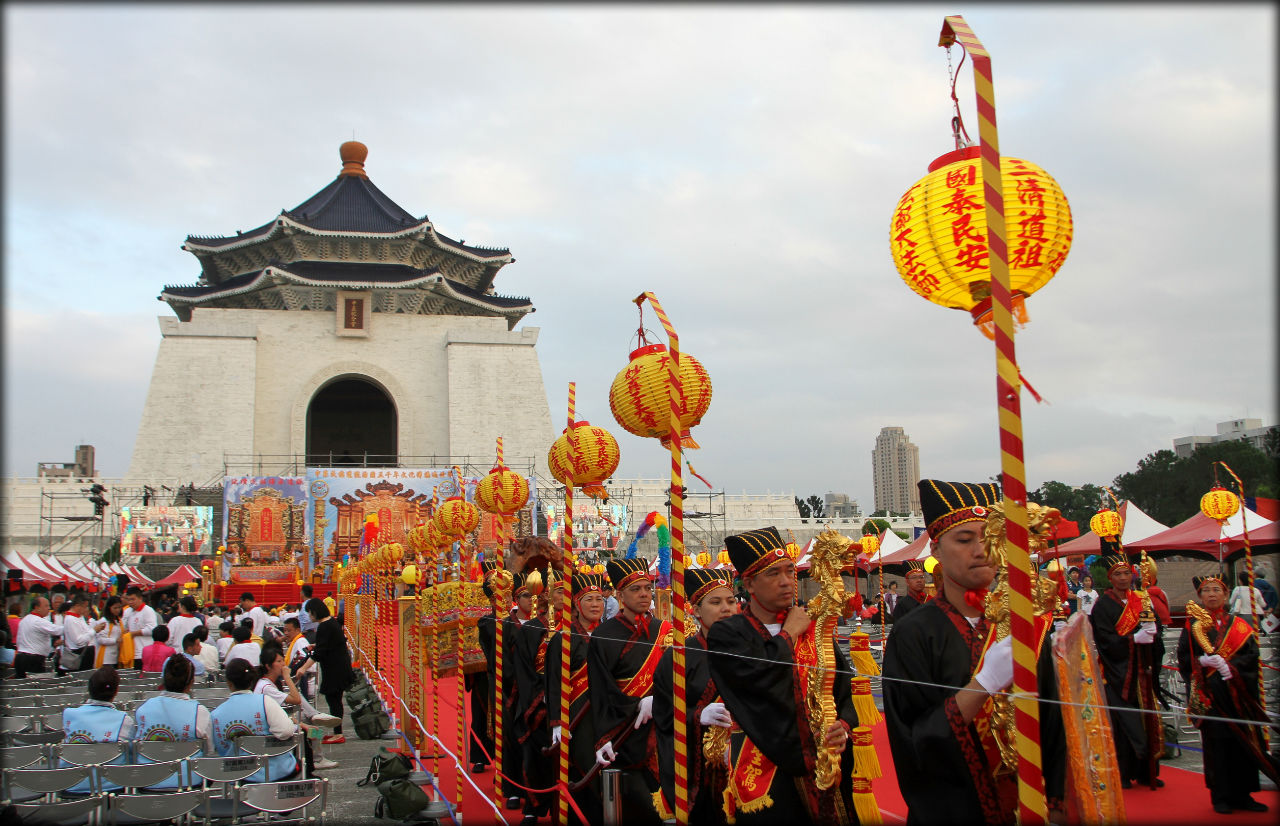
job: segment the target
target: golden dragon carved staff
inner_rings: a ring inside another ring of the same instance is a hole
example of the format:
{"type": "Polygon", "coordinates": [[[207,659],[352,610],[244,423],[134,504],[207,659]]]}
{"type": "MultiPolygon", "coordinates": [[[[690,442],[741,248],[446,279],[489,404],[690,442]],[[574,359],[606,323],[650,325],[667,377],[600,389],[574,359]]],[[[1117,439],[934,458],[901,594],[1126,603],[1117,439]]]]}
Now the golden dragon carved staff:
{"type": "MultiPolygon", "coordinates": [[[[810,576],[821,585],[820,593],[808,602],[807,609],[812,624],[817,656],[817,666],[809,671],[805,695],[808,721],[816,743],[823,744],[826,730],[839,719],[832,692],[836,673],[831,642],[839,619],[851,618],[854,612],[852,600],[846,594],[840,570],[854,563],[861,547],[832,529],[826,529],[813,542],[810,560],[810,576]]],[[[828,789],[839,783],[841,748],[832,749],[820,744],[817,755],[816,784],[820,789],[828,789]]]]}

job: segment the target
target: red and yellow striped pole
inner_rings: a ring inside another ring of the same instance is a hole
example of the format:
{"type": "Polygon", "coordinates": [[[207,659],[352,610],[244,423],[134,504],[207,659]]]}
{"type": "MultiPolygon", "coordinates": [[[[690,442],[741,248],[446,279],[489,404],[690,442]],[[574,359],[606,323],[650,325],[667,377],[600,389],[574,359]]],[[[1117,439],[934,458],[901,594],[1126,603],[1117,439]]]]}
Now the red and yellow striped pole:
{"type": "Polygon", "coordinates": [[[674,637],[673,656],[674,767],[675,821],[683,826],[689,822],[688,775],[688,758],[686,692],[685,624],[686,610],[684,579],[685,565],[685,549],[683,541],[682,441],[681,437],[680,410],[682,397],[679,364],[679,342],[677,333],[653,292],[645,292],[634,300],[639,307],[648,299],[668,336],[670,417],[669,436],[671,459],[670,520],[671,542],[671,573],[674,637]]]}
{"type": "MultiPolygon", "coordinates": [[[[503,801],[502,787],[503,721],[502,707],[503,690],[502,650],[503,644],[503,627],[510,605],[500,605],[495,618],[495,648],[494,657],[495,663],[494,684],[491,688],[491,718],[493,725],[493,738],[494,788],[495,800],[501,805],[503,801]]],[[[507,523],[505,517],[499,517],[498,555],[497,564],[500,569],[505,569],[505,556],[507,537],[507,523]]],[[[497,463],[500,467],[504,465],[504,454],[503,439],[500,435],[497,439],[497,463]]]]}
{"type": "MultiPolygon", "coordinates": [[[[462,620],[463,610],[459,610],[455,640],[456,654],[456,666],[455,677],[456,687],[457,750],[455,762],[456,773],[455,780],[455,805],[461,805],[465,779],[464,775],[465,753],[468,742],[467,709],[463,668],[464,624],[462,620]]],[[[464,556],[468,537],[464,535],[459,538],[457,572],[455,588],[458,609],[465,608],[464,591],[464,584],[466,580],[464,556]]],[[[453,466],[453,472],[457,493],[465,502],[465,489],[460,466],[453,466]]]]}
{"type": "MultiPolygon", "coordinates": [[[[559,666],[560,692],[560,706],[558,710],[558,724],[561,729],[561,741],[558,748],[558,771],[559,790],[557,814],[557,822],[563,826],[569,823],[569,773],[570,759],[569,740],[570,734],[571,650],[572,621],[571,614],[571,581],[573,570],[571,561],[573,545],[573,486],[571,476],[566,483],[563,540],[562,576],[565,592],[560,609],[561,656],[559,666]]],[[[576,383],[570,381],[568,392],[568,437],[566,441],[568,463],[572,466],[575,459],[573,432],[576,409],[576,383]]]]}
{"type": "Polygon", "coordinates": [[[961,15],[945,17],[939,45],[947,47],[958,41],[972,59],[979,121],[980,151],[984,193],[995,341],[1002,477],[1007,536],[1006,554],[1010,589],[1011,634],[1013,638],[1015,727],[1018,758],[1018,821],[1025,826],[1044,823],[1047,819],[1040,746],[1035,652],[1032,646],[1031,565],[1028,548],[1025,475],[1020,404],[1021,383],[1016,360],[1002,183],[992,72],[990,56],[961,15]]]}
{"type": "MultiPolygon", "coordinates": [[[[1261,628],[1261,619],[1255,597],[1257,590],[1254,586],[1255,581],[1253,557],[1245,515],[1248,509],[1245,504],[1245,493],[1241,479],[1229,466],[1226,462],[1220,460],[1216,463],[1222,466],[1227,473],[1231,475],[1236,484],[1240,503],[1241,526],[1244,539],[1246,570],[1250,584],[1250,613],[1255,630],[1261,628]]],[[[1258,677],[1259,701],[1265,714],[1266,708],[1266,695],[1263,674],[1263,670],[1259,669],[1258,677]]],[[[1261,730],[1264,745],[1270,742],[1270,728],[1265,726],[1261,730]]]]}

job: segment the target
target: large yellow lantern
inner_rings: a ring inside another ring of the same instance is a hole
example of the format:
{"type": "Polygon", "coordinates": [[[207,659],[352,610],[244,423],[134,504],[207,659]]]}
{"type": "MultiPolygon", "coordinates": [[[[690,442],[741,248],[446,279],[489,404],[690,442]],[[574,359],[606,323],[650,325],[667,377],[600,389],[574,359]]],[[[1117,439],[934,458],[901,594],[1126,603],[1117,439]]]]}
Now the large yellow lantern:
{"type": "Polygon", "coordinates": [[[604,428],[593,426],[587,421],[575,422],[571,431],[567,427],[553,444],[548,453],[548,464],[553,477],[563,484],[582,489],[586,494],[594,498],[608,498],[603,484],[616,470],[620,457],[620,450],[614,437],[604,428]],[[572,462],[569,454],[572,447],[572,462]]]}
{"type": "Polygon", "coordinates": [[[1200,502],[1200,509],[1202,513],[1210,518],[1222,523],[1238,512],[1240,505],[1238,497],[1232,492],[1216,484],[1212,489],[1203,496],[1200,502]]]}
{"type": "MultiPolygon", "coordinates": [[[[618,424],[633,435],[649,438],[659,438],[664,447],[670,447],[670,357],[666,344],[643,345],[631,353],[629,364],[616,375],[610,390],[610,408],[618,424]]],[[[679,419],[681,447],[699,448],[689,431],[702,420],[710,405],[712,390],[710,378],[702,364],[690,354],[681,351],[679,370],[681,385],[679,404],[679,419]]]]}
{"type": "Polygon", "coordinates": [[[717,555],[717,562],[723,565],[730,564],[730,558],[727,550],[720,550],[717,555]]]}
{"type": "MultiPolygon", "coordinates": [[[[945,154],[929,165],[928,173],[902,196],[891,219],[890,242],[893,258],[901,277],[915,293],[942,306],[969,311],[985,336],[995,337],[991,306],[989,255],[979,146],[972,146],[945,154]]],[[[1018,158],[1002,157],[1001,165],[1010,283],[1015,320],[1021,325],[1027,321],[1024,299],[1046,284],[1062,266],[1072,244],[1073,224],[1067,199],[1054,179],[1038,166],[1018,158]]]]}
{"type": "Polygon", "coordinates": [[[606,572],[606,566],[602,563],[597,562],[591,569],[593,573],[602,574],[606,572]]]}
{"type": "Polygon", "coordinates": [[[475,494],[475,503],[486,512],[508,516],[515,514],[525,506],[529,497],[529,486],[526,478],[501,465],[495,467],[478,483],[475,494]]]}
{"type": "Polygon", "coordinates": [[[861,537],[859,541],[863,554],[869,556],[875,553],[880,548],[880,541],[878,536],[873,534],[868,534],[861,537]]]}
{"type": "Polygon", "coordinates": [[[1099,537],[1109,539],[1118,537],[1122,534],[1123,522],[1117,511],[1108,509],[1100,511],[1090,519],[1090,530],[1099,537]]]}
{"type": "Polygon", "coordinates": [[[700,567],[707,567],[711,562],[711,555],[705,551],[697,554],[696,559],[697,562],[700,567]]]}
{"type": "Polygon", "coordinates": [[[478,525],[480,516],[479,509],[473,504],[458,496],[447,499],[440,505],[433,518],[433,522],[444,539],[461,537],[473,531],[478,525]]]}

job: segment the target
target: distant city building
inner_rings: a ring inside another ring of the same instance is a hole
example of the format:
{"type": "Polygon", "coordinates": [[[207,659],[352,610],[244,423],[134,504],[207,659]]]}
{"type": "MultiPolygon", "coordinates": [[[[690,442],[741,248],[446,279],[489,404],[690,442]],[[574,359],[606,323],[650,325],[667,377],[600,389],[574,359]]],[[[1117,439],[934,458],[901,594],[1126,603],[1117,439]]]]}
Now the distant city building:
{"type": "Polygon", "coordinates": [[[95,451],[93,445],[77,445],[75,451],[75,461],[71,463],[41,462],[37,464],[37,478],[91,478],[96,475],[95,466],[95,451]]]}
{"type": "Polygon", "coordinates": [[[1178,457],[1190,457],[1199,446],[1229,441],[1244,441],[1260,450],[1265,450],[1265,440],[1267,435],[1275,426],[1263,427],[1261,419],[1253,418],[1244,418],[1220,422],[1216,426],[1217,433],[1212,436],[1203,436],[1193,435],[1173,439],[1173,450],[1178,457]]]}
{"type": "Polygon", "coordinates": [[[858,518],[862,515],[857,502],[846,494],[829,492],[824,495],[825,512],[828,517],[835,519],[845,519],[858,518]]]}
{"type": "Polygon", "coordinates": [[[916,513],[920,511],[920,505],[917,484],[920,477],[918,448],[910,442],[902,427],[886,427],[881,430],[872,453],[875,512],[885,511],[900,513],[916,513]]]}

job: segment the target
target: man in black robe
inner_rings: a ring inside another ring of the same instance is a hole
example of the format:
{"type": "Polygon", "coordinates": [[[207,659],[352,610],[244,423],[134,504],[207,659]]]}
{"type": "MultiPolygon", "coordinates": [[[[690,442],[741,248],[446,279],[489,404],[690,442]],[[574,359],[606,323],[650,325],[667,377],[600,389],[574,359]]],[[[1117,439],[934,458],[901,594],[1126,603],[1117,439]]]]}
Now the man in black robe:
{"type": "Polygon", "coordinates": [[[1131,589],[1134,569],[1117,540],[1102,538],[1103,547],[1113,552],[1103,558],[1111,587],[1101,594],[1090,615],[1094,639],[1105,685],[1116,749],[1116,757],[1124,788],[1130,788],[1134,780],[1155,789],[1165,785],[1158,777],[1163,734],[1156,698],[1156,683],[1164,652],[1159,622],[1153,612],[1145,615],[1142,596],[1131,589]]]}
{"type": "MultiPolygon", "coordinates": [[[[527,587],[525,575],[517,572],[512,574],[512,597],[516,603],[516,608],[509,611],[503,619],[503,668],[502,693],[499,698],[502,709],[502,757],[503,789],[506,810],[521,809],[525,801],[525,794],[518,785],[525,785],[523,769],[523,753],[520,743],[520,722],[516,711],[519,699],[513,648],[521,625],[532,618],[533,598],[527,587]]],[[[495,660],[496,634],[488,640],[489,648],[485,649],[493,685],[497,685],[495,660]]],[[[480,643],[483,648],[486,644],[485,635],[480,634],[480,643]]]]}
{"type": "Polygon", "coordinates": [[[907,570],[905,577],[908,588],[907,592],[898,599],[891,615],[891,621],[895,625],[912,611],[924,605],[929,599],[926,589],[926,574],[923,560],[909,560],[907,564],[907,570]]]}
{"type": "Polygon", "coordinates": [[[491,688],[494,682],[497,606],[493,604],[493,594],[489,583],[497,564],[496,560],[487,557],[482,563],[484,578],[482,587],[485,595],[491,602],[491,612],[477,620],[477,632],[481,649],[486,658],[487,671],[466,674],[464,682],[468,693],[471,711],[471,736],[469,744],[469,757],[472,773],[482,773],[487,767],[494,750],[492,708],[494,700],[491,688]]]}
{"type": "MultiPolygon", "coordinates": [[[[562,646],[564,635],[559,629],[552,635],[547,647],[546,692],[551,729],[551,750],[545,759],[558,763],[558,748],[562,738],[569,740],[570,754],[569,779],[573,800],[591,826],[602,824],[602,806],[599,775],[573,790],[574,784],[580,783],[595,764],[595,739],[590,704],[587,673],[587,654],[592,634],[600,625],[605,609],[604,574],[579,572],[572,575],[572,598],[575,610],[570,641],[570,664],[569,727],[565,732],[560,724],[562,646]]],[[[571,808],[569,822],[575,826],[582,823],[571,808]]]]}
{"type": "Polygon", "coordinates": [[[848,676],[853,670],[836,640],[815,641],[808,613],[796,604],[795,567],[776,528],[770,527],[725,538],[725,546],[750,598],[745,611],[713,624],[706,642],[710,674],[731,717],[729,793],[737,824],[856,824],[853,800],[851,731],[858,725],[848,676]],[[832,695],[839,719],[824,732],[812,732],[805,705],[807,673],[816,660],[816,644],[831,644],[836,675],[832,695]],[[840,753],[839,783],[826,790],[817,789],[815,775],[819,747],[840,753]]]}
{"type": "MultiPolygon", "coordinates": [[[[550,747],[551,737],[545,691],[550,606],[559,604],[563,593],[562,582],[553,565],[543,572],[535,571],[525,582],[536,601],[536,615],[522,624],[515,634],[512,649],[516,684],[515,727],[521,748],[524,782],[530,789],[546,789],[556,785],[556,763],[546,758],[542,751],[550,747]]],[[[523,824],[529,826],[548,813],[554,801],[554,793],[525,791],[523,824]]]]}
{"type": "MultiPolygon", "coordinates": [[[[919,488],[933,556],[940,562],[933,575],[940,581],[939,595],[896,623],[886,645],[883,675],[886,726],[898,781],[911,824],[989,824],[1013,823],[1017,801],[1016,776],[993,776],[999,760],[998,748],[987,724],[993,695],[1011,685],[1013,677],[1012,638],[989,645],[990,632],[981,607],[996,572],[987,561],[982,536],[989,507],[1000,499],[997,485],[920,481],[919,488]]],[[[1065,743],[1057,705],[1040,704],[1041,742],[1047,799],[1061,799],[1065,783],[1065,743]]],[[[1050,639],[1040,641],[1038,677],[1040,695],[1055,699],[1050,639]]]]}
{"type": "Polygon", "coordinates": [[[650,615],[654,587],[643,559],[610,560],[606,567],[621,605],[618,614],[602,623],[593,634],[588,651],[588,678],[591,712],[596,739],[596,760],[602,765],[621,770],[621,804],[629,826],[661,823],[651,795],[658,790],[655,734],[652,721],[653,679],[663,649],[671,644],[672,626],[650,615]]]}
{"type": "MultiPolygon", "coordinates": [[[[1177,644],[1178,665],[1188,687],[1188,710],[1194,715],[1267,723],[1266,713],[1260,702],[1258,678],[1260,651],[1256,634],[1250,623],[1225,611],[1227,587],[1219,575],[1193,577],[1193,583],[1207,616],[1190,616],[1177,644]],[[1194,623],[1209,645],[1207,650],[1191,631],[1194,623]]],[[[1260,789],[1259,770],[1280,784],[1280,767],[1275,757],[1267,752],[1261,726],[1192,717],[1202,739],[1204,777],[1215,813],[1229,815],[1232,811],[1265,812],[1269,807],[1250,796],[1260,789]]]]}
{"type": "MultiPolygon", "coordinates": [[[[729,729],[731,718],[711,677],[706,652],[706,635],[713,624],[738,613],[731,573],[722,569],[688,568],[685,573],[685,588],[690,616],[698,630],[685,638],[686,728],[689,823],[694,824],[724,824],[723,793],[727,777],[725,766],[710,763],[703,750],[704,733],[718,726],[729,729]]],[[[662,814],[675,813],[675,729],[673,649],[662,655],[655,678],[653,715],[657,734],[659,773],[663,799],[662,814]]]]}

